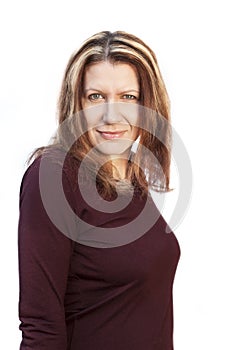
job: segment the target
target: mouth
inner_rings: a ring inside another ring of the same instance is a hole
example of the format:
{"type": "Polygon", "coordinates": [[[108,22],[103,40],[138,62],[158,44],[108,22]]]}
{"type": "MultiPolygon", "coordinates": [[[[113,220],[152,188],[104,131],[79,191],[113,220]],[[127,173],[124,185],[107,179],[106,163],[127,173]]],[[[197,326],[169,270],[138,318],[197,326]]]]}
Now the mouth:
{"type": "Polygon", "coordinates": [[[97,131],[101,136],[102,137],[107,140],[118,139],[122,137],[126,131],[125,130],[115,131],[103,131],[97,130],[97,131]]]}

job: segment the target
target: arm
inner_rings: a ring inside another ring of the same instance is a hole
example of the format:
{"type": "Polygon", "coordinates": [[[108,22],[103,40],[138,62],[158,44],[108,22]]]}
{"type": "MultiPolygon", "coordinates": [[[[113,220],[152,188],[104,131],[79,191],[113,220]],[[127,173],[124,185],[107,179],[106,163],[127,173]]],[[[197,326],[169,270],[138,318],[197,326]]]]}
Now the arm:
{"type": "MultiPolygon", "coordinates": [[[[65,350],[67,345],[64,303],[70,260],[73,244],[71,240],[58,230],[49,218],[45,210],[40,196],[39,179],[39,160],[36,160],[25,174],[22,182],[20,196],[19,239],[19,270],[20,284],[19,317],[21,322],[20,327],[22,334],[21,350],[65,350]]],[[[49,171],[56,171],[57,166],[48,162],[49,171]]],[[[64,187],[69,187],[68,179],[64,179],[64,187]]]]}

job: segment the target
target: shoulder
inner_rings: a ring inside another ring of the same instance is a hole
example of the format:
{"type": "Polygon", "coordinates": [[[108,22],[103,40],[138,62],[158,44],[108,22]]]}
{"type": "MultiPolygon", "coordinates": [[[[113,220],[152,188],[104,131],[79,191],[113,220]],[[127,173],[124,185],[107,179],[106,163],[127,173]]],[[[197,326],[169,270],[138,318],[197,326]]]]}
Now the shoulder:
{"type": "Polygon", "coordinates": [[[23,176],[23,180],[26,178],[30,178],[37,177],[40,171],[45,168],[49,171],[55,172],[60,171],[68,176],[71,174],[74,169],[78,170],[80,165],[80,161],[64,149],[60,147],[56,146],[51,146],[42,151],[41,154],[37,155],[28,167],[25,172],[23,176]]]}
{"type": "Polygon", "coordinates": [[[20,195],[22,195],[25,190],[36,191],[38,190],[41,184],[47,187],[52,187],[59,181],[64,182],[70,186],[74,184],[77,172],[78,172],[80,162],[62,148],[56,146],[47,148],[39,155],[35,158],[25,171],[21,180],[20,195]]]}

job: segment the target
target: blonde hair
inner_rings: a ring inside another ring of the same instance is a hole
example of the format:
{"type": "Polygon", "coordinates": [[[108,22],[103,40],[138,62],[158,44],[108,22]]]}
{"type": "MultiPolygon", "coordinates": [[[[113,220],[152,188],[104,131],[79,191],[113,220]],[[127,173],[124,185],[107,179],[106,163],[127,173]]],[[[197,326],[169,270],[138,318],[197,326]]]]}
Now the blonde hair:
{"type": "MultiPolygon", "coordinates": [[[[76,158],[81,161],[90,150],[92,146],[87,134],[82,116],[82,106],[81,101],[83,94],[84,77],[86,67],[99,62],[108,61],[112,63],[125,63],[129,64],[135,68],[138,76],[140,89],[140,97],[139,104],[143,107],[142,112],[145,117],[141,118],[140,139],[138,147],[133,159],[129,162],[128,177],[131,183],[136,183],[143,191],[147,191],[149,185],[160,191],[169,190],[170,170],[170,151],[171,138],[170,115],[170,107],[169,98],[166,89],[158,64],[155,54],[141,39],[131,34],[121,31],[111,32],[107,31],[103,31],[88,38],[78,50],[73,54],[68,63],[65,71],[58,103],[58,117],[59,125],[63,125],[66,120],[66,126],[59,129],[55,138],[53,144],[58,144],[65,148],[76,158]],[[158,164],[152,163],[149,155],[145,157],[145,149],[158,160],[158,164]],[[68,140],[72,133],[74,141],[71,147],[68,140]],[[73,118],[74,114],[78,117],[73,118]],[[68,123],[69,119],[73,122],[68,123]]],[[[108,166],[104,166],[99,169],[98,178],[104,192],[110,194],[114,188],[115,179],[111,175],[111,170],[108,166]]],[[[90,168],[96,168],[96,163],[97,159],[90,159],[90,168]]]]}

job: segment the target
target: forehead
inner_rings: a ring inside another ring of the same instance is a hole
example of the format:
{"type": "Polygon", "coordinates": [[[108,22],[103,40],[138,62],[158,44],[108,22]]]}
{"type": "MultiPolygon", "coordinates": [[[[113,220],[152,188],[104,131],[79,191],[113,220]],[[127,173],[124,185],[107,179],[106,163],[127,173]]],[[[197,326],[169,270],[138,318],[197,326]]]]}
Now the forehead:
{"type": "Polygon", "coordinates": [[[139,87],[137,73],[136,68],[131,65],[127,63],[112,63],[108,62],[101,62],[93,64],[87,66],[84,75],[84,85],[85,89],[98,88],[129,88],[134,89],[139,87]]]}

